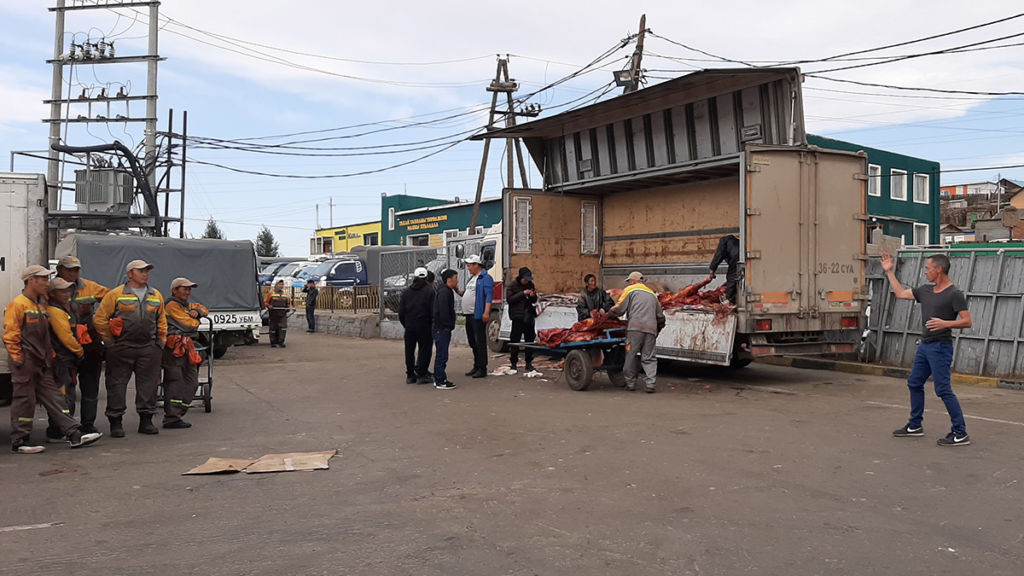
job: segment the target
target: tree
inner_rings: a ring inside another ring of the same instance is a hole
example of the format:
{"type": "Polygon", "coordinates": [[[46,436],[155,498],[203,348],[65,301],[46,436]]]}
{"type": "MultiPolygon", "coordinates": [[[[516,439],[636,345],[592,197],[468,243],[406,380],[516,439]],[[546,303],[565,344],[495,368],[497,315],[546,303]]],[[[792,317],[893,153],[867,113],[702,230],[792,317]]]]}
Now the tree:
{"type": "Polygon", "coordinates": [[[221,230],[214,219],[211,216],[208,220],[205,231],[204,232],[202,238],[225,239],[225,235],[221,230]]]}
{"type": "Polygon", "coordinates": [[[275,240],[273,235],[269,228],[264,225],[257,236],[256,241],[256,251],[258,256],[267,257],[275,257],[279,256],[279,245],[275,240]]]}

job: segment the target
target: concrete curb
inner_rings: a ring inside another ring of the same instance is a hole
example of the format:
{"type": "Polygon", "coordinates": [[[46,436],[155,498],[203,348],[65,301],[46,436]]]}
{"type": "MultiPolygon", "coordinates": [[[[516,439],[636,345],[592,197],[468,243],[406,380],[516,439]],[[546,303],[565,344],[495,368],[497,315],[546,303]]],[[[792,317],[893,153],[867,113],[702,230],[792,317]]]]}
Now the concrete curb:
{"type": "MultiPolygon", "coordinates": [[[[773,365],[807,369],[830,370],[854,374],[878,376],[905,379],[909,377],[910,372],[908,368],[804,357],[789,357],[783,356],[759,358],[758,362],[773,365]]],[[[1003,379],[992,377],[958,374],[953,374],[951,380],[954,385],[988,388],[996,388],[1016,390],[1024,390],[1024,382],[1003,379]]]]}

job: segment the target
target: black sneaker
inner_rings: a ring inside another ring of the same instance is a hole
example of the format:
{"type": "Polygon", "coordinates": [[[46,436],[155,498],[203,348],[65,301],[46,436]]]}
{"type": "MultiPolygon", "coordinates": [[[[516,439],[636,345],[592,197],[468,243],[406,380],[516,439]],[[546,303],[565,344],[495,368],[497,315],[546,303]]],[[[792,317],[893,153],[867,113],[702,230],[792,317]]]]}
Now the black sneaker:
{"type": "Polygon", "coordinates": [[[424,376],[420,377],[416,380],[416,384],[423,385],[433,384],[433,379],[429,376],[424,376]]]}
{"type": "Polygon", "coordinates": [[[649,393],[654,393],[656,392],[656,388],[653,386],[645,386],[645,392],[651,394],[649,393]]]}
{"type": "Polygon", "coordinates": [[[530,363],[525,364],[525,372],[528,373],[536,371],[535,367],[530,363]]]}
{"type": "Polygon", "coordinates": [[[447,381],[443,381],[445,382],[440,382],[435,384],[435,388],[439,390],[451,390],[456,388],[456,386],[453,382],[447,381]]]}
{"type": "Polygon", "coordinates": [[[406,380],[406,384],[416,384],[417,379],[415,377],[411,376],[407,376],[406,380]]]}
{"type": "Polygon", "coordinates": [[[475,369],[474,367],[473,369],[465,373],[465,376],[470,377],[472,377],[477,371],[476,367],[475,369]]]}
{"type": "Polygon", "coordinates": [[[958,435],[951,431],[948,435],[943,438],[938,439],[936,443],[940,446],[965,446],[971,444],[969,434],[958,435]]]}
{"type": "Polygon", "coordinates": [[[80,430],[76,430],[68,435],[67,440],[71,448],[78,448],[95,442],[102,437],[102,433],[95,433],[83,434],[80,430]]]}
{"type": "Polygon", "coordinates": [[[80,431],[84,434],[88,434],[95,433],[99,432],[93,423],[89,422],[87,423],[82,423],[80,427],[80,431]]]}
{"type": "Polygon", "coordinates": [[[180,419],[172,421],[162,423],[163,428],[168,429],[184,429],[191,428],[192,424],[189,422],[180,419]]]}
{"type": "Polygon", "coordinates": [[[480,369],[472,373],[471,378],[485,378],[487,375],[486,369],[480,369]]]}
{"type": "Polygon", "coordinates": [[[45,446],[39,446],[27,444],[27,443],[23,441],[12,444],[11,449],[12,453],[21,454],[33,454],[45,451],[45,446]]]}
{"type": "Polygon", "coordinates": [[[923,427],[911,428],[908,424],[901,428],[896,430],[892,433],[894,437],[920,437],[924,436],[924,432],[923,427]]]}

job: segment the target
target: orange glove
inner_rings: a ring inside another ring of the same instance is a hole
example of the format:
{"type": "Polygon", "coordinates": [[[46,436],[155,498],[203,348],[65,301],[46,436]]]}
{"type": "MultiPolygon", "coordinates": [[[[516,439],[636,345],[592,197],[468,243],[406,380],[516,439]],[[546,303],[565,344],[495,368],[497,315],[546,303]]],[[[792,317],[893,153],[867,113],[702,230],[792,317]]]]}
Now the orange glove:
{"type": "Polygon", "coordinates": [[[124,328],[123,323],[123,319],[119,317],[114,317],[109,322],[109,326],[112,336],[119,337],[123,332],[124,328]]]}
{"type": "Polygon", "coordinates": [[[93,342],[91,337],[88,331],[88,326],[83,324],[76,324],[76,337],[80,344],[85,345],[91,344],[93,342]]]}

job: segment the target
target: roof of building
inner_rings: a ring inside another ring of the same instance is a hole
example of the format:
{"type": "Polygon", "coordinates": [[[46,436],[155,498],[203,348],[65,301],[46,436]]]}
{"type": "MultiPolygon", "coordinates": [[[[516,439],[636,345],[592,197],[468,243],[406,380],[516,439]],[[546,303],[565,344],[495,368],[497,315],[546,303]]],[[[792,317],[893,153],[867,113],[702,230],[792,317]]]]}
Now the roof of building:
{"type": "MultiPolygon", "coordinates": [[[[416,213],[445,210],[474,204],[475,200],[471,200],[467,201],[462,201],[436,206],[431,206],[406,210],[402,211],[396,212],[396,216],[416,213]]],[[[501,202],[500,196],[495,198],[487,198],[481,199],[481,204],[496,202],[501,202]]]]}

